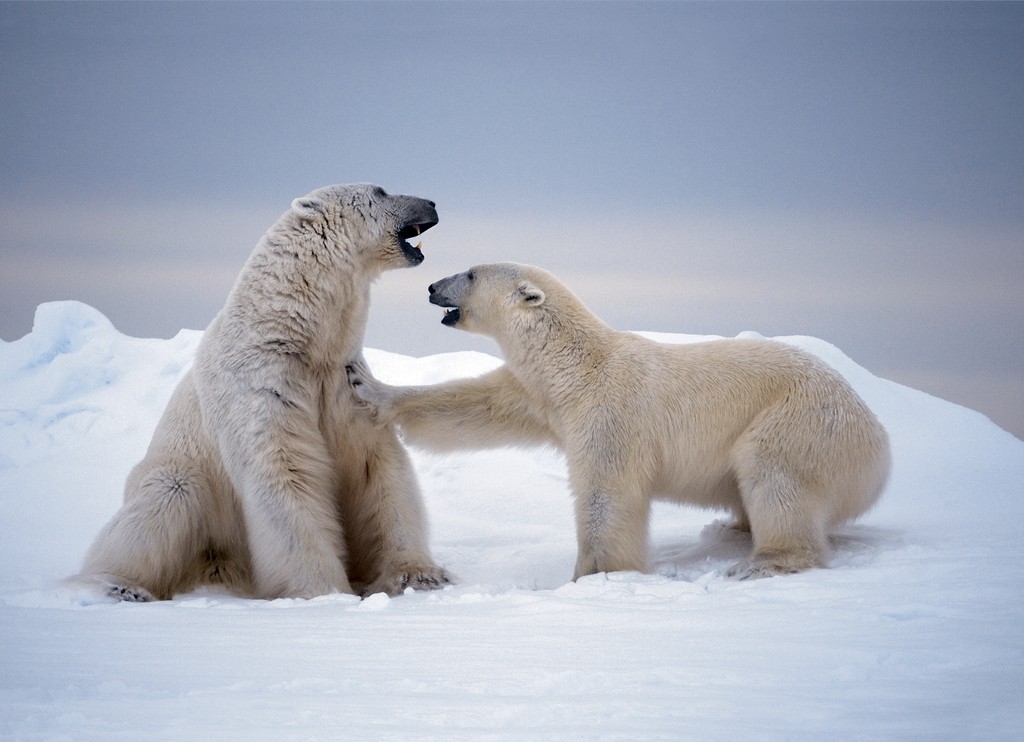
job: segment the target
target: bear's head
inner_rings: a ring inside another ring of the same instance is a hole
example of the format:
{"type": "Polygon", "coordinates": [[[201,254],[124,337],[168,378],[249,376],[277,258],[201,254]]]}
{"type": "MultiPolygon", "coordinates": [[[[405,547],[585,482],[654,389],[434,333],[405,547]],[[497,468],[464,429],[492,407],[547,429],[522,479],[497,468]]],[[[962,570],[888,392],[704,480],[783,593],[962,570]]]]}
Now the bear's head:
{"type": "Polygon", "coordinates": [[[420,244],[414,245],[408,241],[439,223],[434,202],[413,196],[392,195],[374,184],[358,183],[353,184],[326,186],[294,200],[289,213],[293,226],[330,240],[370,266],[380,270],[420,265],[424,258],[420,244]]]}
{"type": "Polygon", "coordinates": [[[447,309],[441,324],[498,338],[505,328],[526,328],[538,321],[550,294],[557,293],[564,288],[552,275],[536,267],[512,263],[497,263],[476,266],[466,271],[440,280],[429,286],[429,302],[447,309]]]}

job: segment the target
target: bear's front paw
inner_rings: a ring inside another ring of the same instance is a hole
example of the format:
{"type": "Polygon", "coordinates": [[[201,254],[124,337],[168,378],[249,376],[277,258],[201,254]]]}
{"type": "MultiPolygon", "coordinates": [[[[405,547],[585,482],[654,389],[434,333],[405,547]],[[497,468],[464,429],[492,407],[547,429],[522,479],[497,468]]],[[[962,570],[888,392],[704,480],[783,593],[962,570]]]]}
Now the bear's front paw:
{"type": "Polygon", "coordinates": [[[373,377],[361,362],[353,362],[346,366],[347,377],[349,386],[358,405],[371,413],[375,417],[379,415],[388,400],[388,396],[383,385],[373,377]]]}
{"type": "Polygon", "coordinates": [[[454,583],[454,578],[444,568],[433,565],[417,565],[405,564],[388,571],[363,590],[363,597],[382,592],[392,596],[402,594],[408,587],[417,590],[432,590],[441,589],[454,583]]]}

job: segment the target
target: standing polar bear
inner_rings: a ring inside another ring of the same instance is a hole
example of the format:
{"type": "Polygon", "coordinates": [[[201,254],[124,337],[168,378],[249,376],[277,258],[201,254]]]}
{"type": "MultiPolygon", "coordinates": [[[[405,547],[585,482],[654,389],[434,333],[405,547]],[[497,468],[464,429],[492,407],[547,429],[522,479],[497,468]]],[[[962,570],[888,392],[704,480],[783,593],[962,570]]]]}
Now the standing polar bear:
{"type": "Polygon", "coordinates": [[[446,571],[434,564],[428,550],[424,512],[414,473],[393,429],[374,425],[356,410],[348,385],[344,364],[361,354],[372,281],[385,270],[419,265],[424,254],[407,240],[438,223],[434,202],[409,196],[391,195],[371,184],[327,186],[296,200],[255,246],[223,308],[203,335],[194,364],[173,393],[146,454],[127,479],[122,508],[99,534],[76,581],[100,587],[111,597],[132,601],[166,599],[203,583],[218,582],[237,594],[264,598],[311,597],[331,592],[400,593],[405,587],[436,588],[450,581],[446,571]]]}
{"type": "Polygon", "coordinates": [[[740,579],[790,573],[826,564],[829,529],[866,512],[876,502],[889,474],[890,458],[887,435],[871,411],[840,376],[816,357],[781,343],[764,340],[724,340],[685,345],[665,345],[608,327],[551,274],[535,267],[504,263],[479,266],[430,285],[430,301],[448,309],[441,323],[495,338],[507,364],[481,377],[422,387],[391,387],[373,379],[359,362],[348,370],[354,391],[380,423],[397,422],[409,443],[438,451],[512,444],[554,444],[567,455],[579,550],[574,579],[597,572],[646,569],[648,514],[652,498],[730,510],[738,527],[752,531],[753,553],[729,571],[740,579]]]}

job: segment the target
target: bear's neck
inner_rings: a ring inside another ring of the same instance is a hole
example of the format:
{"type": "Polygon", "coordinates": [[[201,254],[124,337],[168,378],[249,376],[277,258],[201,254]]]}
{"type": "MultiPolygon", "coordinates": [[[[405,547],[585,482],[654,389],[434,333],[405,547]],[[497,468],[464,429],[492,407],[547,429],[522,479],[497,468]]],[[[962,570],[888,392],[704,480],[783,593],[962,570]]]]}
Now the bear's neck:
{"type": "Polygon", "coordinates": [[[576,397],[586,382],[585,375],[602,367],[612,346],[616,332],[587,310],[569,312],[547,311],[528,327],[513,332],[514,336],[498,340],[509,368],[526,385],[550,397],[566,395],[576,397]]]}
{"type": "Polygon", "coordinates": [[[312,366],[343,364],[361,350],[366,325],[371,281],[377,276],[362,275],[355,265],[339,263],[337,251],[311,251],[268,240],[263,250],[255,252],[240,276],[232,297],[244,315],[248,316],[261,344],[281,343],[293,353],[303,355],[312,366]]]}

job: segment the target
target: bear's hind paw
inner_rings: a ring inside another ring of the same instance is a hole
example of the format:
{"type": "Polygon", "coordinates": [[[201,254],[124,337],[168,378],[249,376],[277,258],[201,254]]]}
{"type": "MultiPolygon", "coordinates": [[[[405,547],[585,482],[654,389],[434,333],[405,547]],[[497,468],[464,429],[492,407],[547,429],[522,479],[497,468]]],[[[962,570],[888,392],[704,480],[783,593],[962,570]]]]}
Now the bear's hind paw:
{"type": "Polygon", "coordinates": [[[753,555],[750,559],[739,562],[731,567],[727,573],[728,577],[735,580],[744,580],[794,574],[818,567],[826,566],[822,560],[815,558],[812,554],[801,551],[795,552],[772,552],[753,555]]]}
{"type": "Polygon", "coordinates": [[[148,591],[143,588],[139,587],[128,586],[123,584],[110,584],[106,590],[106,596],[113,599],[124,602],[152,602],[156,600],[154,596],[148,591]]]}

